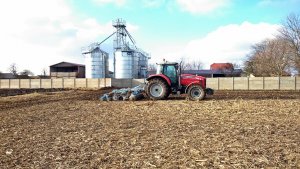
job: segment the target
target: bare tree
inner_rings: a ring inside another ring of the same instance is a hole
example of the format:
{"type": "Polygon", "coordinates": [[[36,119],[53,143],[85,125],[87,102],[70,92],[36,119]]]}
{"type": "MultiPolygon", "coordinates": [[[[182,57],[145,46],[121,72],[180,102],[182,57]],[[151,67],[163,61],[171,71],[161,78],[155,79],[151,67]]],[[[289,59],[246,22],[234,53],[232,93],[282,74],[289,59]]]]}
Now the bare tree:
{"type": "Polygon", "coordinates": [[[253,46],[252,48],[252,52],[248,57],[247,61],[245,62],[245,66],[244,71],[249,74],[253,74],[256,76],[285,76],[290,74],[291,61],[290,58],[291,49],[288,42],[283,39],[276,39],[272,40],[266,40],[253,46]]]}
{"type": "Polygon", "coordinates": [[[14,75],[17,75],[18,73],[17,74],[18,70],[17,72],[17,67],[15,63],[13,63],[9,66],[8,71],[14,75]]]}
{"type": "Polygon", "coordinates": [[[241,67],[241,65],[237,63],[233,63],[233,68],[236,69],[240,69],[241,67]]]}
{"type": "Polygon", "coordinates": [[[197,61],[194,60],[191,64],[192,65],[192,69],[195,70],[201,70],[203,67],[203,63],[200,61],[199,60],[197,61]]]}
{"type": "Polygon", "coordinates": [[[292,58],[291,58],[295,67],[298,71],[299,74],[300,72],[300,16],[293,13],[288,16],[287,17],[283,24],[282,28],[279,30],[280,34],[280,38],[282,38],[289,42],[291,49],[293,49],[293,54],[292,58]]]}
{"type": "Polygon", "coordinates": [[[46,68],[43,68],[42,70],[42,74],[40,75],[45,76],[49,75],[48,74],[47,72],[48,72],[46,68]]]}
{"type": "Polygon", "coordinates": [[[190,69],[191,66],[187,61],[185,57],[181,57],[179,60],[180,67],[182,71],[189,69],[190,69]]]}
{"type": "Polygon", "coordinates": [[[23,75],[32,76],[35,74],[33,72],[27,69],[24,69],[21,73],[20,71],[20,75],[23,75]]]}

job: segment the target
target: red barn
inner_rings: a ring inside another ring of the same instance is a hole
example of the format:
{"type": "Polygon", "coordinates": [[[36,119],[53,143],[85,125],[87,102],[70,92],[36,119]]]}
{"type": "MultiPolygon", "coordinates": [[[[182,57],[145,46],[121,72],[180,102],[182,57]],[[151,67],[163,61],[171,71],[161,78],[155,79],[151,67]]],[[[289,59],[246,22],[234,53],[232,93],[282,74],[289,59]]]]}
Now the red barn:
{"type": "Polygon", "coordinates": [[[213,63],[212,65],[211,63],[210,69],[213,70],[226,70],[229,71],[227,70],[232,71],[234,70],[234,67],[232,63],[213,63]]]}

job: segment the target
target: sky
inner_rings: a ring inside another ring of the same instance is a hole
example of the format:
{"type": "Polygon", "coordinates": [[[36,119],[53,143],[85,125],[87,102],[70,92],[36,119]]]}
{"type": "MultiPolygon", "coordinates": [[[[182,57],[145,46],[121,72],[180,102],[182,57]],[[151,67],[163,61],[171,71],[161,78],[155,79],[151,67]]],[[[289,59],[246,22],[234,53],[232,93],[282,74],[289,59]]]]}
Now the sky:
{"type": "MultiPolygon", "coordinates": [[[[128,30],[134,38],[138,46],[151,55],[150,63],[156,63],[165,59],[169,61],[178,61],[183,58],[190,62],[195,61],[200,61],[204,64],[204,68],[208,68],[211,63],[227,62],[242,64],[251,50],[251,46],[267,38],[274,38],[278,32],[281,24],[289,13],[300,14],[300,0],[180,0],[25,0],[2,0],[0,7],[0,18],[1,22],[0,33],[0,72],[7,72],[10,65],[15,62],[19,71],[28,69],[37,75],[42,73],[43,69],[49,70],[50,65],[63,61],[84,64],[85,57],[80,53],[82,48],[94,42],[99,42],[114,32],[112,21],[118,18],[126,20],[128,30]]],[[[112,40],[108,40],[103,46],[103,50],[112,51],[112,40]]],[[[112,53],[110,59],[110,70],[113,70],[112,63],[112,53]]]]}

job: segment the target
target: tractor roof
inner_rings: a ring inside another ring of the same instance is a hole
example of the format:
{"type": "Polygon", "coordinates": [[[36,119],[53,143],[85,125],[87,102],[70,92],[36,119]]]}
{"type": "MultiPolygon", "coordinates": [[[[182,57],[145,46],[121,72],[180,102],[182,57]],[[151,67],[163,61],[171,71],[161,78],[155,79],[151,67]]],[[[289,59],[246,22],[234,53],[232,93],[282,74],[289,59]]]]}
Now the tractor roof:
{"type": "Polygon", "coordinates": [[[157,65],[177,65],[179,63],[175,62],[159,62],[161,63],[157,63],[157,65]]]}

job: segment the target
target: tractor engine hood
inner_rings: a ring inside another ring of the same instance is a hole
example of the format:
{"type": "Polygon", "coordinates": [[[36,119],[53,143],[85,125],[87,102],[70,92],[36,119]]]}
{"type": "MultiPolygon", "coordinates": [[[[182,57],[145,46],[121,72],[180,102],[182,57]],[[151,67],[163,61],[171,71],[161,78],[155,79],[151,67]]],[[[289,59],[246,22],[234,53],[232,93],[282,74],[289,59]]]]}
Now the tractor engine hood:
{"type": "Polygon", "coordinates": [[[200,80],[207,79],[205,77],[191,74],[181,74],[181,79],[189,79],[200,80]]]}
{"type": "Polygon", "coordinates": [[[206,78],[202,76],[199,76],[191,74],[182,74],[180,77],[180,81],[182,86],[186,86],[187,87],[191,85],[192,84],[198,83],[199,84],[205,89],[206,87],[206,78]]]}

